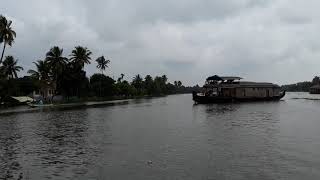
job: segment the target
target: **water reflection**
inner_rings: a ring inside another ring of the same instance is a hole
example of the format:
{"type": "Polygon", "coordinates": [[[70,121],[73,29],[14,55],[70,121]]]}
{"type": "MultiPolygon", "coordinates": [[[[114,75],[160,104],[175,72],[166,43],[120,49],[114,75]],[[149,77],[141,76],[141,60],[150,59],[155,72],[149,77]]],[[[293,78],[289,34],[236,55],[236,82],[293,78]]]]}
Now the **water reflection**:
{"type": "Polygon", "coordinates": [[[274,163],[279,158],[278,151],[278,139],[280,131],[279,118],[279,103],[265,103],[260,103],[225,104],[207,105],[202,107],[206,115],[205,127],[208,132],[208,154],[209,158],[208,165],[209,169],[213,170],[209,177],[220,179],[230,179],[231,177],[237,179],[268,179],[269,174],[276,170],[282,165],[274,163]],[[262,171],[260,167],[264,167],[262,171]]]}
{"type": "Polygon", "coordinates": [[[20,145],[21,137],[21,133],[19,127],[19,125],[17,121],[15,121],[16,116],[13,116],[11,121],[1,121],[0,132],[0,179],[2,179],[19,178],[20,174],[21,166],[19,162],[18,155],[20,152],[22,147],[20,145]]]}
{"type": "MultiPolygon", "coordinates": [[[[82,168],[81,166],[85,166],[87,162],[86,155],[88,147],[86,140],[88,128],[88,121],[87,117],[88,113],[85,111],[79,111],[73,112],[62,111],[58,112],[48,113],[45,121],[38,121],[38,129],[37,134],[40,138],[41,152],[40,151],[41,166],[48,168],[53,171],[54,171],[56,176],[59,176],[71,166],[73,166],[75,171],[82,168]],[[52,169],[52,165],[54,165],[55,169],[52,169]]],[[[85,174],[85,171],[81,172],[85,174]]]]}
{"type": "Polygon", "coordinates": [[[211,114],[216,114],[214,115],[221,114],[230,113],[237,110],[239,107],[239,105],[237,104],[209,104],[205,105],[206,109],[205,107],[206,113],[211,114]]]}
{"type": "Polygon", "coordinates": [[[142,99],[119,106],[102,106],[98,108],[87,108],[38,112],[0,116],[0,179],[7,177],[18,179],[21,172],[24,179],[196,179],[301,179],[305,177],[309,179],[319,179],[320,174],[319,144],[320,135],[318,129],[320,125],[318,105],[301,103],[303,101],[289,99],[282,102],[197,105],[193,106],[192,97],[188,95],[179,95],[160,98],[142,99]]]}

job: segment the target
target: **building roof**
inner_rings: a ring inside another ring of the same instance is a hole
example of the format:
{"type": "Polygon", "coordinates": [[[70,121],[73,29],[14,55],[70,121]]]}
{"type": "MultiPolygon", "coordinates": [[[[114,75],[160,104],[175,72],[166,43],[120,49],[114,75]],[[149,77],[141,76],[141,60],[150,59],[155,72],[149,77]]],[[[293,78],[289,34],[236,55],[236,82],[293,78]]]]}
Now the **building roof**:
{"type": "Polygon", "coordinates": [[[33,100],[33,99],[27,96],[22,96],[16,97],[12,96],[10,97],[22,103],[28,102],[32,102],[33,100]]]}

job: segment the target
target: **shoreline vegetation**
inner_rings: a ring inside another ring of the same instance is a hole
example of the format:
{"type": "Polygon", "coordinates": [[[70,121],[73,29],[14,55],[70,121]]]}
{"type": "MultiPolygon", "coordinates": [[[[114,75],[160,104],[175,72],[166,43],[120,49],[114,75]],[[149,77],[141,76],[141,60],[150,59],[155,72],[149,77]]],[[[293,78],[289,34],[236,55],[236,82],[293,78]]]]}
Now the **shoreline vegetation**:
{"type": "Polygon", "coordinates": [[[93,54],[87,47],[79,46],[74,47],[70,54],[64,53],[63,49],[57,46],[52,47],[45,55],[42,59],[33,62],[34,68],[27,71],[28,75],[23,77],[18,77],[18,72],[25,69],[17,64],[20,62],[12,55],[5,55],[6,48],[12,46],[16,37],[16,33],[11,26],[12,22],[0,14],[0,45],[3,45],[0,62],[0,104],[12,104],[9,97],[16,96],[28,96],[36,99],[40,99],[46,103],[64,103],[94,101],[101,101],[123,99],[128,99],[146,97],[162,96],[171,94],[190,93],[195,90],[201,89],[198,85],[191,87],[184,86],[181,81],[168,82],[167,75],[155,76],[147,75],[143,77],[139,74],[133,77],[131,81],[124,80],[125,74],[120,74],[118,78],[114,79],[104,74],[109,67],[111,61],[102,56],[95,59],[96,66],[100,73],[95,73],[90,77],[87,76],[84,67],[93,62],[93,54]]]}
{"type": "Polygon", "coordinates": [[[288,92],[309,92],[311,85],[312,87],[312,82],[306,81],[304,82],[300,82],[293,84],[282,85],[281,88],[282,90],[286,90],[288,92]]]}
{"type": "Polygon", "coordinates": [[[315,76],[312,80],[313,81],[309,81],[299,82],[294,84],[290,84],[281,86],[281,89],[284,90],[288,91],[289,92],[310,92],[310,88],[315,86],[319,86],[320,84],[320,78],[319,76],[315,76]]]}

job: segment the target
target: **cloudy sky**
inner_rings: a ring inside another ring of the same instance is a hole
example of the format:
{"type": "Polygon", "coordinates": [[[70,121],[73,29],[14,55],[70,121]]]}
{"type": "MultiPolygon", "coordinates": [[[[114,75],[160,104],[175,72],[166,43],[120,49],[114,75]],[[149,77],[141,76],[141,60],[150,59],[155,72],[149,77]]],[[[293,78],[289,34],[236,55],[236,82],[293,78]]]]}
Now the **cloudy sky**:
{"type": "MultiPolygon", "coordinates": [[[[320,10],[320,1],[315,0],[174,0],[56,0],[1,0],[0,13],[13,20],[13,26],[17,33],[15,44],[5,53],[15,55],[25,70],[34,68],[32,62],[44,57],[46,51],[55,45],[63,47],[65,56],[69,56],[71,50],[75,45],[87,46],[93,53],[93,59],[104,54],[111,62],[107,74],[116,78],[123,72],[128,80],[136,74],[167,75],[170,81],[181,80],[185,85],[202,84],[207,76],[216,74],[225,75],[238,75],[244,77],[248,80],[276,82],[280,84],[293,83],[298,81],[311,80],[313,76],[320,74],[320,10]]],[[[93,63],[86,68],[89,76],[98,71],[93,63]]]]}

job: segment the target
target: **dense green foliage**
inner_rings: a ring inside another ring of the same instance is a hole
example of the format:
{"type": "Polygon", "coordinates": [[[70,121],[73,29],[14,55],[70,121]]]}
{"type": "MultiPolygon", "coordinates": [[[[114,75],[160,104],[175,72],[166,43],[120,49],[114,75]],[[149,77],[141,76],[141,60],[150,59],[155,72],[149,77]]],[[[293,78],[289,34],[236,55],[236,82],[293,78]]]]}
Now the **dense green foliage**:
{"type": "Polygon", "coordinates": [[[304,81],[306,82],[299,82],[295,84],[284,85],[280,87],[282,88],[280,89],[285,90],[291,92],[308,92],[311,86],[312,86],[312,82],[304,81]]]}
{"type": "Polygon", "coordinates": [[[280,87],[284,90],[294,92],[309,92],[311,87],[315,85],[320,85],[320,78],[317,76],[316,75],[310,83],[310,81],[300,82],[299,82],[295,84],[284,85],[280,87]]]}
{"type": "MultiPolygon", "coordinates": [[[[110,60],[103,56],[99,57],[95,60],[97,69],[102,73],[97,73],[88,78],[84,69],[85,65],[91,63],[92,57],[92,53],[88,48],[80,46],[75,47],[67,58],[64,53],[63,49],[55,45],[47,52],[42,60],[38,60],[34,62],[35,68],[27,71],[29,75],[19,79],[17,73],[24,69],[18,65],[18,61],[12,56],[5,56],[3,63],[1,56],[0,65],[0,102],[10,96],[20,96],[31,95],[36,91],[52,100],[55,96],[59,95],[63,97],[67,100],[71,98],[78,98],[96,97],[100,98],[113,97],[125,98],[129,97],[163,95],[177,93],[186,93],[200,88],[198,87],[184,87],[180,81],[175,81],[174,84],[169,83],[166,75],[152,77],[149,75],[143,77],[139,74],[133,77],[131,82],[124,80],[125,75],[121,73],[117,80],[103,74],[109,66],[110,60]]],[[[0,43],[4,44],[3,50],[1,55],[3,56],[6,46],[7,45],[11,46],[16,35],[11,26],[11,21],[7,20],[4,16],[0,16],[0,43]]]]}

